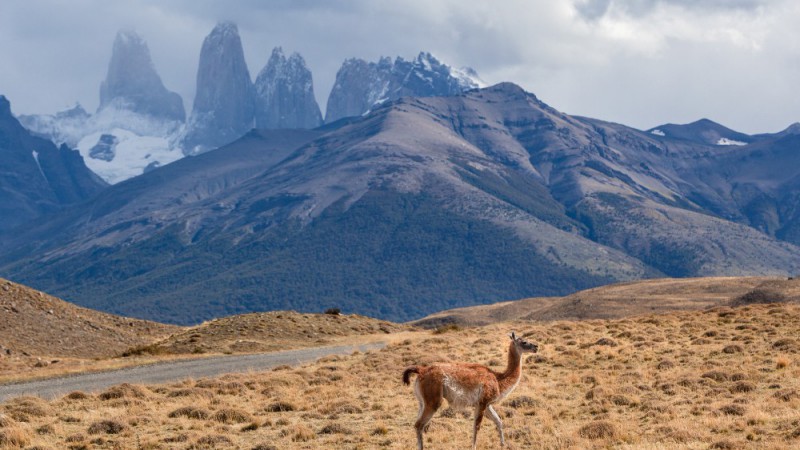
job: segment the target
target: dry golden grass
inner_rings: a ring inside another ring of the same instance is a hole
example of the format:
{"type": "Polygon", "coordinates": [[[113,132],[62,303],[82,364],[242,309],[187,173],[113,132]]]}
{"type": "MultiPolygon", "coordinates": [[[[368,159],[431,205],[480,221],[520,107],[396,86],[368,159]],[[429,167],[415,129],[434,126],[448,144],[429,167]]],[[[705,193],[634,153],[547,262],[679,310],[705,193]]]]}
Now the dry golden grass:
{"type": "Polygon", "coordinates": [[[0,383],[45,378],[92,371],[104,371],[168,360],[238,353],[251,353],[330,345],[372,342],[387,334],[409,330],[408,326],[356,315],[304,314],[289,311],[238,315],[213,320],[194,327],[180,327],[122,317],[82,308],[10,281],[0,279],[0,383]]]}
{"type": "MultiPolygon", "coordinates": [[[[511,449],[615,448],[630,449],[681,448],[750,448],[779,449],[800,447],[800,306],[790,304],[713,308],[708,310],[632,317],[618,320],[559,321],[546,323],[510,322],[474,328],[405,333],[383,350],[329,357],[307,366],[155,386],[119,386],[98,394],[73,393],[52,402],[23,397],[0,405],[0,414],[24,444],[4,444],[8,448],[188,449],[225,448],[254,449],[380,448],[401,449],[413,447],[417,405],[411,388],[400,383],[400,374],[407,365],[456,360],[485,363],[500,370],[504,362],[510,328],[541,345],[539,354],[525,357],[522,380],[516,391],[498,407],[511,449]],[[724,351],[734,345],[740,350],[724,351]]],[[[432,449],[461,449],[469,446],[471,425],[469,413],[444,407],[436,414],[425,440],[432,449]]],[[[499,443],[492,423],[486,420],[479,436],[479,448],[497,448],[499,443]]]]}
{"type": "Polygon", "coordinates": [[[564,297],[533,298],[495,304],[461,308],[439,312],[413,323],[431,327],[449,323],[476,326],[522,318],[529,320],[567,320],[612,319],[644,314],[685,310],[699,310],[710,307],[734,304],[739,306],[754,302],[800,301],[800,279],[792,279],[768,277],[708,277],[704,278],[657,279],[619,283],[586,290],[564,297]]]}
{"type": "Polygon", "coordinates": [[[80,307],[16,283],[0,278],[0,333],[2,345],[0,352],[3,356],[24,355],[47,356],[65,358],[95,358],[112,356],[131,346],[148,343],[168,336],[178,331],[180,327],[108,314],[80,307]]]}
{"type": "Polygon", "coordinates": [[[183,330],[149,346],[149,351],[158,354],[197,354],[214,353],[221,354],[263,352],[315,346],[331,345],[340,342],[342,337],[350,338],[359,335],[377,335],[393,333],[409,329],[408,326],[357,315],[340,315],[299,313],[292,311],[277,311],[237,315],[217,319],[183,330]]]}

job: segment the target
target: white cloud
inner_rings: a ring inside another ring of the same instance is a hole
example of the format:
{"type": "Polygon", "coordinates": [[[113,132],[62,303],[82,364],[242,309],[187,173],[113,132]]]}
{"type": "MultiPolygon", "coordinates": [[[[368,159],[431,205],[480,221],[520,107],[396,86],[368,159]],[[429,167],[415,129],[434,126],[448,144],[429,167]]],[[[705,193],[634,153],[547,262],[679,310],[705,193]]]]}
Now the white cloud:
{"type": "Polygon", "coordinates": [[[157,69],[168,88],[179,92],[190,107],[201,41],[219,19],[238,22],[251,75],[258,73],[274,46],[282,45],[286,51],[300,51],[314,73],[315,87],[322,109],[342,59],[355,56],[373,60],[382,55],[412,57],[420,50],[430,51],[452,65],[472,65],[487,82],[515,81],[558,109],[647,128],[666,122],[689,122],[705,116],[746,132],[775,131],[800,119],[800,105],[791,94],[800,80],[800,45],[796,25],[800,19],[800,6],[789,0],[578,0],[554,2],[549,0],[507,0],[500,2],[441,0],[358,0],[338,2],[300,0],[219,2],[210,0],[141,1],[135,2],[13,0],[0,4],[0,92],[9,96],[16,113],[51,112],[79,101],[90,109],[97,106],[99,84],[105,74],[115,30],[124,27],[135,28],[148,42],[157,69]]]}

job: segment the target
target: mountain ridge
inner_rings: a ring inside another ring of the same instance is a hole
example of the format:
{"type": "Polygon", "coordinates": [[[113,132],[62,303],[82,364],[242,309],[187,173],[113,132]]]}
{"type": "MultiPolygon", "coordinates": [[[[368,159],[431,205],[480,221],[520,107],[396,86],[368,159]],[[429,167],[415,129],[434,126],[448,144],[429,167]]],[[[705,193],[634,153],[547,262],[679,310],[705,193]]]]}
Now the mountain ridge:
{"type": "MultiPolygon", "coordinates": [[[[530,292],[559,295],[610,281],[669,275],[769,274],[784,275],[800,269],[797,245],[751,227],[740,205],[719,194],[721,188],[731,190],[730,179],[709,176],[709,166],[784,139],[787,153],[792,146],[792,136],[763,139],[733,154],[727,148],[662,137],[600,120],[566,116],[510,82],[449,97],[406,97],[384,103],[362,118],[344,120],[279,140],[281,131],[255,131],[230,146],[170,165],[110,189],[101,200],[50,220],[50,225],[27,230],[6,243],[1,271],[89,306],[152,317],[160,314],[177,323],[191,323],[215,316],[268,309],[316,311],[327,306],[396,320],[417,318],[436,309],[529,296],[530,292]],[[265,158],[242,174],[236,164],[211,168],[245,153],[265,158]],[[715,202],[739,214],[730,221],[706,209],[715,202]],[[189,196],[169,189],[151,190],[159,178],[178,184],[189,196]],[[206,183],[201,173],[216,173],[206,183]]],[[[764,173],[781,155],[774,152],[761,157],[764,173]]],[[[781,230],[794,227],[791,216],[781,230]]]]}

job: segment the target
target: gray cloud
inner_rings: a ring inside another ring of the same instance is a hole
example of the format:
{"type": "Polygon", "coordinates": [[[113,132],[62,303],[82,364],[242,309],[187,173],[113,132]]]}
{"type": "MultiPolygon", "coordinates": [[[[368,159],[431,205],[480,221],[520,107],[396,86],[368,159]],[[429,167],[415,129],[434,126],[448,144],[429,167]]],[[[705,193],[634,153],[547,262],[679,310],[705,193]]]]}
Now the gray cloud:
{"type": "Polygon", "coordinates": [[[193,98],[197,62],[203,38],[219,20],[234,20],[239,26],[249,69],[253,78],[266,62],[274,45],[303,54],[313,72],[317,96],[323,108],[341,60],[353,56],[374,60],[383,55],[413,57],[421,50],[430,51],[452,66],[473,65],[487,82],[514,81],[564,112],[593,116],[645,128],[665,122],[688,122],[705,116],[746,132],[775,131],[800,119],[800,104],[790,95],[800,78],[798,62],[800,47],[795,29],[800,16],[800,7],[790,0],[631,0],[575,0],[566,3],[547,0],[506,0],[499,2],[452,0],[355,0],[344,2],[300,0],[218,2],[210,0],[107,2],[100,0],[69,2],[33,0],[3,2],[0,6],[0,93],[9,96],[15,113],[55,112],[79,101],[89,109],[97,107],[99,83],[104,78],[115,33],[120,28],[134,28],[148,41],[155,65],[167,87],[180,93],[189,108],[193,98]]]}
{"type": "Polygon", "coordinates": [[[613,5],[614,9],[635,17],[642,17],[652,13],[658,6],[678,6],[690,10],[707,12],[714,11],[749,10],[753,10],[767,4],[767,0],[577,0],[575,4],[576,9],[580,15],[589,20],[596,20],[605,15],[613,5]]]}

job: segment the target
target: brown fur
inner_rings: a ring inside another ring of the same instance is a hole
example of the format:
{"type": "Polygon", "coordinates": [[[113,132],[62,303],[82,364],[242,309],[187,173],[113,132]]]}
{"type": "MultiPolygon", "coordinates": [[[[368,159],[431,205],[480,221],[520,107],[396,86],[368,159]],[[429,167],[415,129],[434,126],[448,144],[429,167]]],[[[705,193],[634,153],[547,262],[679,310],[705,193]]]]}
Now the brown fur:
{"type": "Polygon", "coordinates": [[[414,426],[417,432],[418,449],[422,450],[423,446],[422,434],[434,414],[439,408],[444,397],[454,406],[467,406],[475,409],[472,449],[475,449],[477,434],[484,415],[487,414],[496,425],[500,436],[501,445],[505,445],[502,427],[499,417],[491,405],[505,398],[515,387],[521,376],[521,353],[526,352],[537,352],[538,346],[518,338],[511,332],[512,341],[509,347],[507,368],[502,372],[496,372],[483,365],[470,363],[444,363],[427,366],[411,366],[405,369],[402,377],[405,384],[410,384],[410,375],[415,372],[418,376],[415,385],[415,391],[420,404],[419,416],[414,426]]]}

